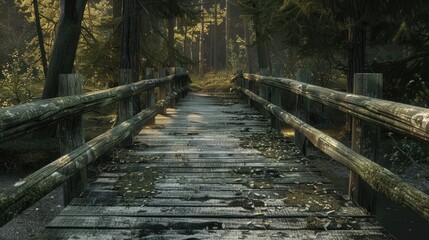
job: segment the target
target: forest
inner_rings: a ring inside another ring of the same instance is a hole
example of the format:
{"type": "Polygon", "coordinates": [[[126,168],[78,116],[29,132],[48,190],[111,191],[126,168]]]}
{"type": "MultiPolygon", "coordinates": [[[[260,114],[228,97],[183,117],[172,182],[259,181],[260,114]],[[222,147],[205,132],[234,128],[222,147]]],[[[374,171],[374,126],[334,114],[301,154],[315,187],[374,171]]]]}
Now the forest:
{"type": "MultiPolygon", "coordinates": [[[[84,77],[83,87],[85,93],[112,88],[119,85],[120,69],[131,69],[134,81],[147,79],[153,71],[168,67],[180,67],[187,70],[192,80],[191,90],[206,92],[231,92],[231,77],[240,72],[295,79],[298,69],[308,69],[311,73],[311,84],[349,93],[353,92],[353,80],[355,73],[381,73],[383,77],[382,99],[429,108],[429,2],[424,0],[382,0],[378,1],[362,0],[89,0],[0,0],[0,109],[39,100],[58,97],[59,74],[78,73],[84,77]]],[[[417,140],[382,129],[385,148],[380,156],[394,172],[417,182],[423,179],[429,180],[429,147],[427,142],[417,140]]],[[[23,164],[40,167],[41,163],[35,163],[43,159],[46,163],[58,157],[57,146],[41,139],[39,144],[7,142],[0,144],[0,170],[18,168],[23,164]],[[36,152],[22,157],[16,155],[30,149],[36,152]],[[42,144],[47,147],[43,153],[38,152],[42,144]]],[[[115,118],[115,110],[105,108],[105,112],[90,113],[84,116],[88,140],[111,128],[115,118]]],[[[348,127],[342,122],[337,126],[330,125],[330,129],[323,129],[350,145],[341,131],[348,127]]],[[[314,104],[319,118],[329,114],[338,113],[314,104]]],[[[331,118],[346,119],[342,114],[331,118]]],[[[428,222],[420,221],[419,228],[428,222]]],[[[429,185],[420,184],[427,190],[429,185]]]]}
{"type": "Polygon", "coordinates": [[[428,37],[429,4],[425,1],[415,0],[406,2],[393,0],[379,1],[356,0],[350,1],[337,0],[329,1],[289,0],[213,0],[125,1],[123,7],[121,0],[69,1],[39,0],[20,0],[16,1],[1,1],[0,46],[1,86],[4,90],[1,95],[2,106],[8,106],[21,103],[42,97],[47,98],[55,96],[55,78],[58,73],[77,72],[85,76],[85,85],[97,88],[115,86],[119,68],[134,68],[139,80],[147,67],[182,66],[193,74],[201,76],[210,72],[219,72],[231,76],[239,69],[256,74],[261,69],[266,68],[285,77],[293,78],[297,68],[309,68],[314,75],[314,84],[342,89],[346,91],[352,87],[350,80],[355,72],[373,72],[382,73],[384,77],[384,98],[426,107],[428,103],[429,60],[428,37]],[[130,45],[128,53],[122,39],[126,36],[130,45]],[[121,24],[127,24],[128,29],[121,28],[121,24]]]}

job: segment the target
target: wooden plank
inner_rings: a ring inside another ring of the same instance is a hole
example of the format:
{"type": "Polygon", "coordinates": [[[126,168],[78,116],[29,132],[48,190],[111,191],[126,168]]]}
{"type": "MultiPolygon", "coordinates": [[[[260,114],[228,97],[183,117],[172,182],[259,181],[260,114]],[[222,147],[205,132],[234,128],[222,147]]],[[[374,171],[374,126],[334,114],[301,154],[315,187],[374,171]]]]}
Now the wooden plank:
{"type": "MultiPolygon", "coordinates": [[[[181,198],[158,198],[156,195],[151,198],[138,198],[126,201],[120,196],[116,196],[103,195],[109,197],[92,196],[94,197],[85,196],[74,198],[70,205],[75,206],[137,206],[160,207],[173,207],[177,206],[198,207],[227,207],[233,205],[238,205],[247,202],[251,202],[254,204],[260,204],[266,207],[273,207],[282,208],[286,206],[283,198],[288,192],[284,191],[285,195],[278,194],[268,198],[269,197],[262,198],[255,195],[244,192],[240,195],[235,194],[236,198],[227,199],[203,198],[198,199],[194,198],[185,199],[181,198]]],[[[347,201],[348,206],[354,206],[353,202],[347,201]]],[[[166,192],[172,196],[173,196],[175,192],[166,192]]]]}
{"type": "Polygon", "coordinates": [[[167,240],[218,239],[230,240],[245,239],[259,239],[263,240],[288,239],[303,239],[338,240],[360,239],[375,240],[390,240],[395,239],[385,231],[381,230],[334,230],[330,231],[308,230],[219,230],[177,230],[151,231],[141,229],[56,229],[48,229],[36,239],[42,240],[47,239],[79,239],[110,240],[135,239],[167,240]]]}
{"type": "MultiPolygon", "coordinates": [[[[69,215],[78,216],[130,216],[153,217],[161,216],[166,217],[172,217],[176,216],[185,217],[196,217],[233,218],[254,217],[258,218],[269,217],[294,217],[317,216],[327,216],[330,210],[313,212],[312,211],[308,211],[306,207],[286,207],[278,210],[276,207],[256,207],[252,210],[235,207],[213,207],[209,208],[205,207],[186,207],[176,206],[178,207],[165,208],[142,206],[68,206],[58,215],[63,216],[69,215]]],[[[360,207],[351,206],[349,207],[342,207],[338,210],[329,214],[329,216],[349,216],[360,217],[368,216],[368,213],[360,207]]]]}
{"type": "MultiPolygon", "coordinates": [[[[158,199],[174,199],[178,198],[188,200],[206,201],[209,199],[221,199],[225,200],[236,199],[240,199],[244,197],[250,197],[260,199],[273,199],[280,198],[280,196],[286,196],[287,193],[289,193],[289,189],[283,189],[285,190],[277,189],[272,190],[260,189],[253,189],[245,191],[203,191],[183,190],[163,191],[158,192],[151,198],[158,199]]],[[[98,198],[114,198],[119,196],[118,191],[114,190],[96,190],[92,189],[91,191],[87,191],[82,194],[81,197],[98,198]]],[[[324,187],[328,190],[326,186],[324,187]]]]}
{"type": "MultiPolygon", "coordinates": [[[[236,163],[238,164],[233,164],[228,168],[216,168],[213,164],[212,166],[208,166],[204,164],[199,164],[199,167],[194,167],[182,165],[184,167],[167,167],[169,166],[161,167],[149,167],[142,164],[125,164],[118,166],[114,169],[111,169],[111,171],[128,172],[135,172],[142,171],[146,169],[151,168],[158,172],[171,173],[175,172],[178,173],[201,173],[208,172],[206,173],[225,172],[233,172],[237,169],[251,165],[248,163],[236,163]]],[[[289,166],[278,167],[279,172],[285,172],[310,171],[315,167],[307,166],[302,166],[299,168],[293,165],[287,165],[289,166]]],[[[260,165],[257,163],[251,164],[256,165],[260,165]]]]}
{"type": "MultiPolygon", "coordinates": [[[[233,176],[226,178],[194,178],[196,177],[188,178],[185,176],[174,178],[165,176],[161,179],[155,181],[157,187],[162,188],[166,186],[172,187],[178,184],[195,185],[222,185],[247,184],[252,181],[257,182],[263,182],[267,183],[272,184],[274,188],[280,187],[282,185],[315,183],[315,182],[324,183],[328,183],[330,182],[327,178],[319,176],[297,176],[280,178],[252,177],[241,177],[241,176],[233,178],[233,176]]],[[[99,178],[91,184],[96,185],[100,185],[115,184],[118,180],[118,178],[99,178]]]]}
{"type": "MultiPolygon", "coordinates": [[[[296,177],[312,175],[323,177],[323,179],[327,179],[325,177],[321,176],[319,171],[307,172],[309,171],[301,172],[297,171],[295,172],[281,172],[276,169],[257,169],[257,168],[253,170],[253,173],[247,173],[245,174],[238,172],[231,171],[226,173],[216,173],[196,172],[191,174],[179,173],[169,172],[171,173],[166,173],[158,172],[165,181],[169,181],[177,179],[184,179],[190,181],[203,181],[208,180],[212,181],[221,179],[225,179],[227,181],[232,181],[237,182],[239,178],[248,179],[271,179],[276,182],[282,182],[282,178],[296,178],[296,177]]],[[[112,172],[110,173],[102,173],[99,177],[99,179],[104,178],[117,178],[126,174],[127,173],[121,172],[112,172]]],[[[317,181],[313,183],[318,183],[317,181]]]]}
{"type": "Polygon", "coordinates": [[[222,219],[216,218],[157,218],[135,217],[107,216],[60,216],[48,224],[47,228],[81,228],[86,229],[91,228],[114,229],[150,229],[161,228],[165,230],[172,230],[191,229],[196,230],[211,229],[209,230],[221,229],[236,230],[234,229],[255,230],[267,229],[272,230],[306,230],[311,224],[312,230],[324,231],[324,224],[330,222],[326,229],[333,230],[350,230],[354,229],[365,230],[375,230],[382,229],[373,218],[343,218],[338,221],[324,217],[317,218],[318,224],[312,223],[310,219],[302,218],[278,218],[272,219],[250,218],[239,218],[241,219],[229,218],[222,219]]]}

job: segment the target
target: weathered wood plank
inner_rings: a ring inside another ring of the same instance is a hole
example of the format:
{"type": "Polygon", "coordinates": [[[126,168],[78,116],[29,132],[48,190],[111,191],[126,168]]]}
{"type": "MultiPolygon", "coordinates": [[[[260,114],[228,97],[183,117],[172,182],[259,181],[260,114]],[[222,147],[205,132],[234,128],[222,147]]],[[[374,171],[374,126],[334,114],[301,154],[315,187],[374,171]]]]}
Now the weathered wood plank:
{"type": "MultiPolygon", "coordinates": [[[[121,196],[109,194],[102,195],[102,194],[91,196],[81,196],[83,197],[73,199],[70,205],[77,206],[138,206],[161,207],[190,206],[199,207],[225,207],[233,205],[239,207],[249,207],[247,203],[261,205],[268,207],[276,207],[280,208],[285,207],[284,199],[290,191],[285,191],[283,195],[273,192],[272,197],[268,196],[262,197],[262,194],[258,194],[258,196],[244,192],[237,191],[233,193],[236,198],[223,199],[213,198],[158,198],[157,195],[150,198],[138,198],[130,200],[124,200],[121,196]]],[[[320,196],[324,199],[329,197],[340,200],[343,199],[333,190],[329,190],[324,194],[320,196]]],[[[167,193],[173,196],[178,192],[170,191],[167,193]]],[[[354,203],[347,201],[347,206],[354,206],[354,203]]]]}
{"type": "Polygon", "coordinates": [[[234,218],[253,217],[257,218],[272,217],[295,217],[318,216],[333,216],[331,217],[344,216],[363,217],[369,215],[366,211],[360,207],[352,206],[346,207],[342,207],[338,210],[331,213],[329,208],[324,211],[310,211],[305,207],[286,207],[279,209],[276,207],[256,207],[251,210],[235,207],[213,207],[209,208],[205,207],[185,207],[179,206],[167,208],[140,206],[68,206],[58,215],[63,216],[130,216],[153,217],[163,216],[164,217],[196,217],[200,218],[204,217],[223,218],[234,218]]]}
{"type": "Polygon", "coordinates": [[[332,240],[345,240],[356,239],[379,240],[390,240],[395,239],[385,231],[381,230],[332,230],[328,231],[312,230],[223,230],[177,230],[155,231],[150,231],[142,229],[121,229],[117,230],[107,229],[48,229],[36,239],[40,240],[49,239],[82,239],[105,240],[145,239],[156,240],[171,240],[212,239],[236,240],[239,239],[259,239],[263,240],[288,239],[295,239],[300,240],[309,239],[332,240]]]}
{"type": "MultiPolygon", "coordinates": [[[[291,192],[288,190],[294,189],[292,184],[290,189],[252,189],[244,191],[236,190],[214,191],[200,191],[188,190],[190,189],[156,191],[156,194],[151,197],[157,199],[158,198],[173,199],[178,198],[188,200],[192,200],[205,201],[209,199],[240,199],[244,197],[250,197],[260,199],[274,199],[281,198],[291,192]]],[[[92,189],[89,191],[87,191],[82,194],[82,197],[99,198],[112,198],[119,196],[119,192],[115,190],[97,189],[92,189]]],[[[324,185],[325,190],[329,192],[329,190],[333,188],[331,186],[324,185]]]]}
{"type": "Polygon", "coordinates": [[[199,230],[208,229],[212,230],[219,229],[225,229],[232,230],[236,229],[249,230],[259,230],[263,229],[272,230],[305,230],[310,229],[314,230],[325,231],[323,225],[330,222],[326,229],[331,230],[350,230],[354,229],[365,230],[378,230],[382,229],[373,218],[343,218],[338,221],[325,217],[321,217],[316,220],[321,224],[313,224],[310,219],[302,218],[278,218],[272,219],[250,218],[227,218],[223,219],[215,218],[158,218],[136,217],[106,216],[60,216],[49,223],[48,228],[80,228],[125,229],[154,229],[158,228],[166,230],[179,230],[188,229],[199,230]]]}

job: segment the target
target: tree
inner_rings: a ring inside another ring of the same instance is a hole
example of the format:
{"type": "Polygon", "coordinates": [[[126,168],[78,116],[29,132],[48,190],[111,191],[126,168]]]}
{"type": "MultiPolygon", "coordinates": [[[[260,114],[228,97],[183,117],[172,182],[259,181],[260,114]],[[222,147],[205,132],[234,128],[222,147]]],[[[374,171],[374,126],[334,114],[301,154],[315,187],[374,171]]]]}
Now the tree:
{"type": "Polygon", "coordinates": [[[204,33],[205,26],[204,28],[205,23],[204,18],[204,0],[201,0],[201,22],[199,42],[199,75],[201,78],[204,74],[204,34],[205,32],[204,33]]]}
{"type": "Polygon", "coordinates": [[[253,21],[253,24],[256,37],[256,44],[258,60],[258,64],[260,69],[265,68],[271,72],[272,68],[271,59],[271,40],[272,30],[270,26],[271,22],[268,22],[267,19],[269,16],[273,17],[272,13],[277,13],[280,6],[278,1],[262,1],[240,0],[236,0],[239,6],[243,8],[244,13],[250,16],[253,21]]]}
{"type": "Polygon", "coordinates": [[[43,95],[43,99],[57,97],[58,95],[58,88],[59,74],[63,74],[72,73],[81,31],[81,25],[87,0],[63,0],[60,2],[61,8],[60,20],[58,24],[58,28],[56,33],[55,42],[49,60],[49,65],[44,87],[43,95]]]}
{"type": "Polygon", "coordinates": [[[41,25],[40,16],[38,5],[38,0],[33,0],[34,14],[35,18],[35,22],[37,33],[40,51],[41,59],[42,63],[43,71],[44,76],[46,77],[48,69],[48,66],[44,41],[43,33],[41,25]]]}

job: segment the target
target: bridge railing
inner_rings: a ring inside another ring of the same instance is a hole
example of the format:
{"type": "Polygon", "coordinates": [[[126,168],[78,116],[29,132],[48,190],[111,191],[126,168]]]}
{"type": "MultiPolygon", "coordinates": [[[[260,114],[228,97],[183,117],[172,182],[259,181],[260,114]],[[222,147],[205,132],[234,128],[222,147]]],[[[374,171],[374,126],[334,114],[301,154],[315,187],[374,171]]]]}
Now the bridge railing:
{"type": "MultiPolygon", "coordinates": [[[[429,109],[410,105],[353,94],[333,90],[290,79],[271,77],[253,74],[243,74],[239,73],[233,79],[236,89],[244,95],[251,105],[257,105],[262,108],[272,116],[274,120],[278,120],[287,124],[294,128],[296,132],[301,134],[316,147],[329,156],[346,167],[352,172],[356,174],[374,190],[382,193],[397,203],[404,204],[422,215],[425,219],[429,220],[429,196],[425,193],[407,183],[401,178],[382,166],[348,147],[340,142],[308,124],[305,118],[289,113],[282,108],[280,90],[286,90],[308,99],[315,101],[334,108],[358,118],[395,131],[406,134],[425,141],[429,141],[429,109]]],[[[365,203],[365,196],[362,192],[351,198],[360,204],[365,203]]],[[[353,189],[349,185],[349,196],[353,189]]],[[[296,139],[296,144],[303,144],[296,139]]],[[[299,150],[304,150],[301,145],[299,150]]],[[[363,206],[367,208],[371,206],[363,206]]]]}
{"type": "MultiPolygon", "coordinates": [[[[59,158],[26,177],[0,193],[0,227],[8,222],[28,207],[32,205],[54,189],[66,182],[93,161],[118,145],[149,122],[159,113],[163,113],[166,107],[175,105],[175,99],[185,95],[190,78],[186,71],[180,68],[170,68],[169,76],[145,80],[109,89],[79,95],[60,97],[27,103],[7,108],[0,109],[0,143],[64,121],[103,106],[117,103],[119,109],[121,102],[144,92],[149,92],[157,88],[161,97],[159,101],[152,100],[153,104],[130,118],[124,120],[111,129],[87,142],[77,146],[59,158]]],[[[153,94],[146,95],[154,98],[153,94]]],[[[69,131],[76,131],[76,129],[69,129],[69,131]]],[[[64,136],[60,136],[60,143],[64,136]]],[[[85,182],[75,184],[86,184],[85,182]]],[[[68,186],[74,188],[78,186],[68,186]]]]}

